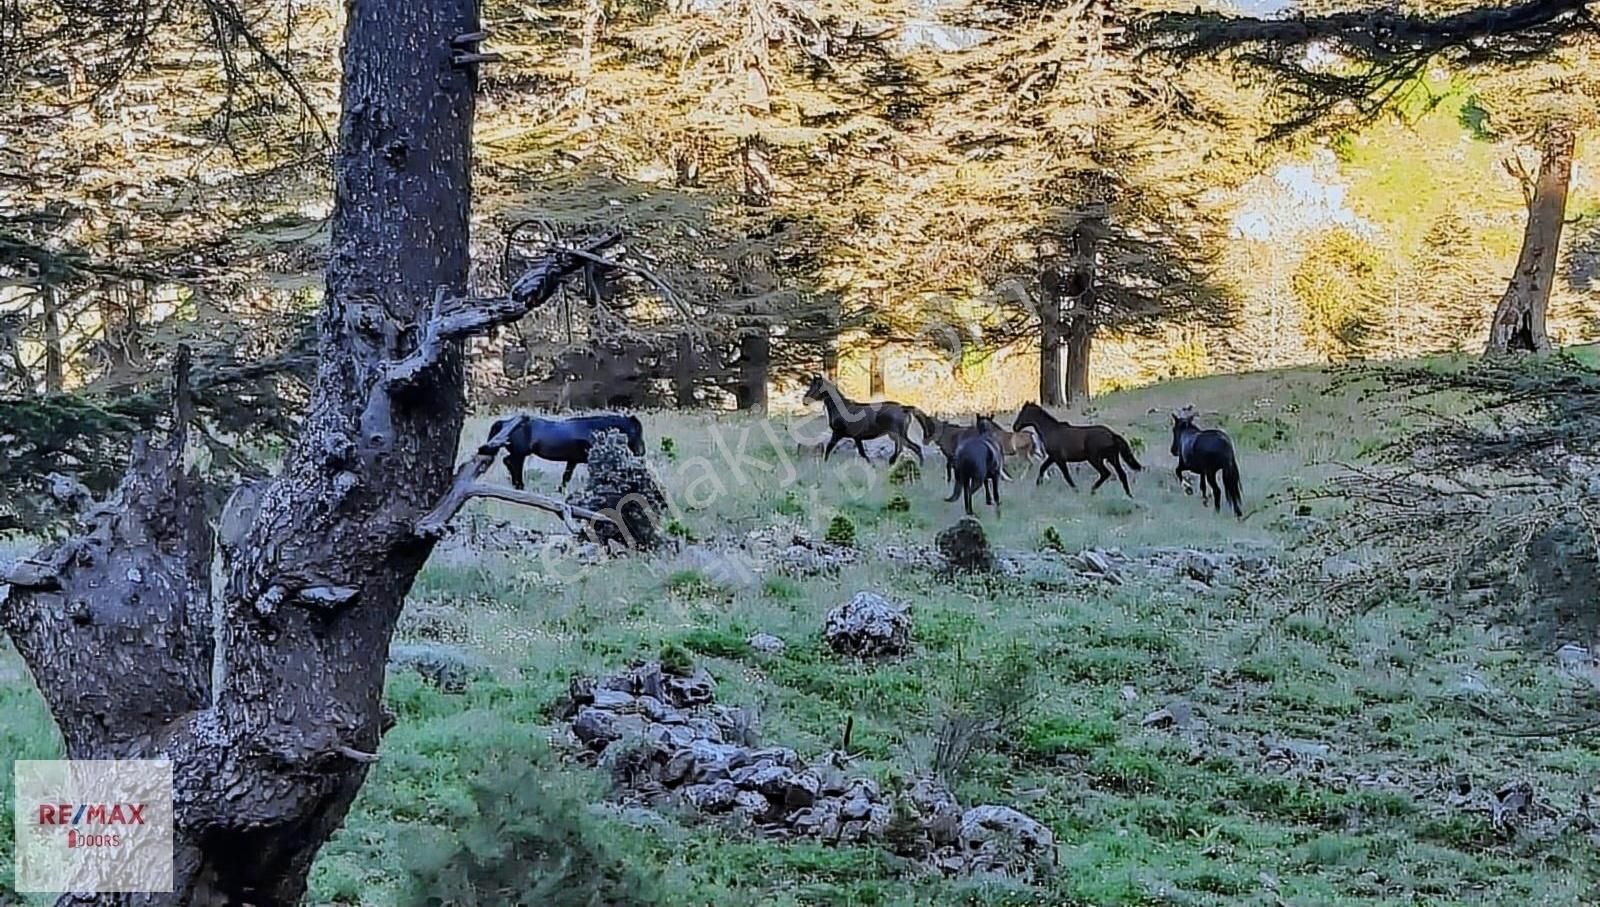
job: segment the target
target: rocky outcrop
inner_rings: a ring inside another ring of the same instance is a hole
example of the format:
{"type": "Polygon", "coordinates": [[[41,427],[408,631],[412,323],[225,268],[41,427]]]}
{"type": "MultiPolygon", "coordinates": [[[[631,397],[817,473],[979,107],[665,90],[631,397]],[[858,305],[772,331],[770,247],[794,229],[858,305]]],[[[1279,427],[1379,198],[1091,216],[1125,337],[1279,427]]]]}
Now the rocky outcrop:
{"type": "Polygon", "coordinates": [[[981,523],[973,517],[964,517],[955,524],[941,531],[936,537],[936,546],[949,568],[966,571],[987,571],[995,569],[995,557],[981,523]]]}
{"type": "Polygon", "coordinates": [[[1030,881],[1054,857],[1054,837],[1046,827],[1009,807],[989,805],[963,810],[948,790],[932,779],[918,779],[897,796],[888,796],[873,778],[849,775],[847,758],[834,752],[808,763],[790,748],[762,746],[750,728],[747,713],[715,703],[715,682],[701,670],[676,675],[651,661],[604,679],[575,679],[557,711],[572,732],[577,760],[608,770],[622,808],[682,809],[712,821],[729,822],[767,838],[815,840],[832,844],[896,843],[895,847],[948,874],[999,873],[1030,881]]]}

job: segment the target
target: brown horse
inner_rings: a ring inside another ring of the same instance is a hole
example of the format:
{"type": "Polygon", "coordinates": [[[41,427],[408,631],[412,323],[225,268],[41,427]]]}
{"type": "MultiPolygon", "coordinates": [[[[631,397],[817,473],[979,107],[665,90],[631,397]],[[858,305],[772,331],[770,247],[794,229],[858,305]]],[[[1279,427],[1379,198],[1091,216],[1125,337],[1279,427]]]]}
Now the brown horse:
{"type": "Polygon", "coordinates": [[[924,457],[921,447],[909,439],[907,431],[911,415],[918,412],[915,408],[890,401],[863,403],[846,398],[835,384],[819,375],[813,377],[803,397],[805,402],[822,401],[827,412],[831,436],[824,448],[823,459],[827,460],[833,449],[845,439],[852,440],[863,459],[870,459],[862,442],[884,436],[889,436],[895,445],[888,462],[893,463],[902,451],[902,446],[911,448],[921,463],[924,457]]]}
{"type": "MultiPolygon", "coordinates": [[[[923,429],[924,442],[932,442],[945,457],[947,469],[947,480],[953,480],[955,455],[960,444],[977,433],[976,426],[963,426],[914,410],[913,413],[923,429]]],[[[1003,457],[1022,455],[1043,459],[1044,454],[1036,435],[1028,431],[1007,431],[996,427],[993,431],[994,440],[999,446],[1003,457]]],[[[1015,480],[1006,470],[1002,459],[1001,478],[1007,481],[1015,480]]]]}
{"type": "Polygon", "coordinates": [[[1099,479],[1091,488],[1092,493],[1110,478],[1112,473],[1107,464],[1114,469],[1127,495],[1132,496],[1122,461],[1136,471],[1142,469],[1124,438],[1105,426],[1075,426],[1051,416],[1043,407],[1031,402],[1024,404],[1014,422],[1013,429],[1034,428],[1043,444],[1045,456],[1036,484],[1041,483],[1050,465],[1056,465],[1070,487],[1077,487],[1067,469],[1067,463],[1088,462],[1099,472],[1099,479]]]}

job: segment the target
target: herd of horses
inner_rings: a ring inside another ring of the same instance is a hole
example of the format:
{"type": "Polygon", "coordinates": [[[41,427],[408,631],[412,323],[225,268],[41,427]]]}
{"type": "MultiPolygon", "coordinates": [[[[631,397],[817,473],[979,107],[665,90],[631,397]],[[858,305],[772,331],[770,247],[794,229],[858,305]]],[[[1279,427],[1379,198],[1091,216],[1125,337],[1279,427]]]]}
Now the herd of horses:
{"type": "MultiPolygon", "coordinates": [[[[910,405],[889,401],[860,402],[849,399],[831,380],[815,375],[803,395],[804,402],[824,405],[831,435],[821,451],[825,462],[839,445],[849,440],[863,459],[870,459],[864,442],[886,438],[894,444],[888,460],[892,465],[906,449],[923,462],[923,447],[909,436],[912,421],[919,423],[923,443],[937,447],[946,461],[946,479],[954,484],[947,501],[963,500],[966,514],[974,514],[973,497],[981,487],[986,504],[1000,508],[1000,482],[1013,480],[1006,466],[1009,457],[1023,456],[1040,464],[1035,485],[1041,485],[1053,465],[1072,489],[1077,488],[1067,465],[1087,462],[1099,475],[1089,491],[1095,492],[1115,474],[1128,497],[1133,497],[1125,467],[1137,471],[1143,469],[1125,437],[1104,425],[1075,425],[1055,417],[1038,404],[1024,403],[1009,430],[1001,427],[992,415],[977,415],[971,425],[961,425],[936,418],[910,405]]],[[[505,463],[514,487],[522,489],[524,461],[529,455],[566,464],[560,485],[564,490],[578,464],[585,463],[595,435],[611,429],[622,433],[636,457],[645,454],[642,426],[635,416],[603,414],[558,420],[519,415],[505,446],[505,463]]],[[[1192,410],[1173,413],[1171,454],[1177,459],[1176,474],[1187,490],[1186,472],[1198,475],[1202,499],[1219,512],[1225,498],[1236,517],[1243,518],[1239,469],[1231,440],[1222,430],[1198,428],[1192,410]]],[[[490,438],[498,436],[509,420],[499,420],[491,427],[490,438]]]]}

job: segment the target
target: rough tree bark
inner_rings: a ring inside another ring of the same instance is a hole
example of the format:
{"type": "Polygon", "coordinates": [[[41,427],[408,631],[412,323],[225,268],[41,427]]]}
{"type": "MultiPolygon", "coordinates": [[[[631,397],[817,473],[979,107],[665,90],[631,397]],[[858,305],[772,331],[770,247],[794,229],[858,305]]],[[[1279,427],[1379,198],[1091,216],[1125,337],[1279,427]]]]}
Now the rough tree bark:
{"type": "Polygon", "coordinates": [[[1080,314],[1072,314],[1069,318],[1065,332],[1066,340],[1066,404],[1075,404],[1086,402],[1090,399],[1090,364],[1094,325],[1088,317],[1080,314]]]}
{"type": "Polygon", "coordinates": [[[464,291],[468,267],[470,141],[475,71],[455,54],[471,47],[478,20],[478,0],[354,1],[348,5],[335,203],[316,388],[301,436],[276,480],[237,491],[219,525],[222,582],[211,588],[213,537],[184,458],[187,393],[180,392],[176,428],[165,446],[141,445],[114,500],[85,517],[85,532],[12,569],[0,617],[48,702],[72,758],[168,758],[173,762],[177,821],[173,894],[63,898],[61,904],[238,905],[288,907],[301,901],[314,855],[346,816],[386,726],[380,702],[388,644],[408,589],[432,546],[412,528],[449,487],[464,409],[459,337],[485,319],[442,314],[442,288],[464,291]],[[212,601],[223,619],[220,650],[212,653],[212,601]]]}
{"type": "Polygon", "coordinates": [[[695,386],[699,371],[693,335],[686,331],[677,336],[673,377],[676,406],[681,409],[690,409],[696,406],[695,386]]]}
{"type": "Polygon", "coordinates": [[[1056,407],[1064,404],[1062,364],[1063,338],[1061,327],[1061,298],[1054,280],[1046,280],[1039,308],[1040,325],[1039,366],[1039,403],[1046,407],[1056,407]]]}
{"type": "Polygon", "coordinates": [[[1499,302],[1490,326],[1486,355],[1499,355],[1517,352],[1543,352],[1551,349],[1546,327],[1546,312],[1554,281],[1575,145],[1575,131],[1569,123],[1558,123],[1547,128],[1541,140],[1541,164],[1528,201],[1528,214],[1522,246],[1513,276],[1499,302]]]}
{"type": "Polygon", "coordinates": [[[881,399],[886,393],[886,364],[883,346],[873,346],[870,352],[869,363],[869,396],[876,399],[881,399]]]}

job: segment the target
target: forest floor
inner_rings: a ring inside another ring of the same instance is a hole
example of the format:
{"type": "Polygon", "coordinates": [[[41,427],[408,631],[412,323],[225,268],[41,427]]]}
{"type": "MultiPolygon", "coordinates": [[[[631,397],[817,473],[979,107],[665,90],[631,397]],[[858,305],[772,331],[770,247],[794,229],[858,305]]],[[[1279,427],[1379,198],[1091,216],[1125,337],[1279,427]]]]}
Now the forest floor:
{"type": "MultiPolygon", "coordinates": [[[[911,871],[881,849],[767,841],[677,815],[655,823],[616,814],[585,817],[585,828],[636,867],[659,867],[668,903],[1199,905],[1593,904],[1600,885],[1596,838],[1573,819],[1600,790],[1600,734],[1523,738],[1501,734],[1483,714],[1553,716],[1594,674],[1562,669],[1557,646],[1485,616],[1404,595],[1357,616],[1325,600],[1303,608],[1243,575],[1203,583],[1137,567],[1141,552],[1172,547],[1288,563],[1308,521],[1358,519],[1335,503],[1316,503],[1308,515],[1269,496],[1316,485],[1337,463],[1363,460],[1416,421],[1307,369],[1176,382],[1102,397],[1085,416],[1128,434],[1144,464],[1130,501],[1113,482],[1090,496],[1091,469],[1076,467],[1077,493],[1055,476],[1036,489],[1033,469],[1002,487],[1004,512],[978,509],[993,544],[1031,564],[1068,560],[1084,549],[1118,549],[1131,557],[1120,581],[1062,587],[1028,576],[955,580],[888,554],[926,544],[959,516],[935,451],[921,480],[902,488],[842,448],[830,463],[794,454],[803,417],[774,421],[667,413],[644,416],[650,455],[679,511],[674,529],[701,552],[772,530],[820,538],[835,514],[855,525],[857,558],[821,574],[772,568],[750,576],[708,575],[705,561],[678,551],[590,565],[516,549],[516,536],[441,549],[417,581],[396,643],[472,660],[465,688],[447,692],[409,670],[392,670],[386,700],[398,719],[345,826],[322,853],[313,875],[312,904],[394,904],[411,868],[442,851],[474,821],[470,777],[500,763],[533,758],[566,733],[550,712],[574,674],[603,675],[666,650],[688,653],[716,679],[718,702],[758,709],[763,741],[813,757],[839,746],[848,719],[853,769],[884,781],[927,774],[943,716],[987,696],[1020,650],[1036,668],[1016,692],[1021,716],[972,756],[954,783],[960,802],[1014,805],[1055,832],[1057,865],[1040,886],[939,878],[911,871]],[[1217,515],[1175,482],[1167,412],[1191,402],[1240,447],[1248,520],[1217,515]],[[913,654],[871,666],[835,657],[819,639],[825,613],[863,589],[911,605],[913,654]],[[1538,804],[1528,819],[1500,827],[1491,811],[1498,789],[1527,782],[1538,804]],[[1146,715],[1176,702],[1194,720],[1147,727],[1146,715]],[[782,654],[759,654],[745,641],[759,631],[784,640],[782,654]],[[748,452],[731,465],[716,438],[748,452]],[[887,506],[904,493],[909,510],[887,506]]],[[[13,652],[0,653],[0,752],[8,758],[50,758],[60,751],[43,705],[13,652]]],[[[569,798],[603,799],[600,772],[544,755],[536,782],[569,798]]],[[[482,502],[470,506],[480,527],[559,528],[547,515],[482,502]]],[[[9,776],[0,808],[0,877],[10,854],[9,776]]],[[[464,453],[487,433],[487,415],[467,428],[464,453]]],[[[529,487],[553,492],[558,474],[539,471],[529,487]]]]}

